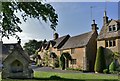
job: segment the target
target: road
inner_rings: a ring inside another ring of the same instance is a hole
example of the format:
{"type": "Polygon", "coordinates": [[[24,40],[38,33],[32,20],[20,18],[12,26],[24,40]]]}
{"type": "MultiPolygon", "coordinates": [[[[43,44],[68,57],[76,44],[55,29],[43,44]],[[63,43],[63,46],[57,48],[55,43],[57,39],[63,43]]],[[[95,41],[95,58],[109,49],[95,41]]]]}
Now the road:
{"type": "Polygon", "coordinates": [[[49,72],[53,72],[66,73],[81,73],[83,72],[77,71],[66,70],[62,70],[59,68],[52,69],[51,67],[40,67],[38,68],[33,68],[34,71],[40,71],[49,72]]]}
{"type": "MultiPolygon", "coordinates": [[[[94,72],[88,72],[86,73],[79,71],[66,70],[62,70],[59,68],[52,69],[51,67],[38,67],[34,66],[32,67],[34,71],[41,71],[48,72],[52,72],[65,73],[75,73],[86,74],[96,74],[94,72]]],[[[100,73],[96,73],[97,76],[98,75],[105,75],[107,74],[100,73]]],[[[115,76],[119,76],[116,74],[108,74],[106,75],[115,76]]]]}

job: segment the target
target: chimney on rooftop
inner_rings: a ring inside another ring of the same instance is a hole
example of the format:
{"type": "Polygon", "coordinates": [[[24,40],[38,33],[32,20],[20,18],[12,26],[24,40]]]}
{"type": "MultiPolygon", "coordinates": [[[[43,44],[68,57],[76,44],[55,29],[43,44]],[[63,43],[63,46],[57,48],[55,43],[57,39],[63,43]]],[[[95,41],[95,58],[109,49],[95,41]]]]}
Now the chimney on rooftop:
{"type": "Polygon", "coordinates": [[[18,42],[19,46],[21,43],[21,39],[19,39],[18,42]]]}
{"type": "Polygon", "coordinates": [[[98,30],[97,23],[96,25],[95,20],[93,20],[93,22],[91,26],[92,26],[92,31],[97,31],[98,30]]]}
{"type": "Polygon", "coordinates": [[[55,41],[58,37],[59,39],[59,34],[58,33],[54,33],[54,39],[55,41]]]}

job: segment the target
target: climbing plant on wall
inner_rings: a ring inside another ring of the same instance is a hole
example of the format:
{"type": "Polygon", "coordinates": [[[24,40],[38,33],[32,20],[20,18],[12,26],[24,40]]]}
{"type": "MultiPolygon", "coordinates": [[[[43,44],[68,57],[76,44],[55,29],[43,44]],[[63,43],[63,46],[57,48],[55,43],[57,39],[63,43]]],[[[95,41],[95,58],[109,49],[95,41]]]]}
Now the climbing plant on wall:
{"type": "Polygon", "coordinates": [[[71,55],[67,52],[63,52],[61,55],[60,59],[61,63],[62,70],[64,70],[65,69],[67,64],[67,60],[71,60],[72,59],[71,55]]]}

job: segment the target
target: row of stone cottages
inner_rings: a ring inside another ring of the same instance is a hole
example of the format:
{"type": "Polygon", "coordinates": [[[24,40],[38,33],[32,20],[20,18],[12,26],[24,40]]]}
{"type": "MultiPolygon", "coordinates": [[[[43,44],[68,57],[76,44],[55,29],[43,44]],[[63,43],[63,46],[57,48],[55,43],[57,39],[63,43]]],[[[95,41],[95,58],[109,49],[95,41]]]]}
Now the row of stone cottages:
{"type": "MultiPolygon", "coordinates": [[[[92,25],[92,31],[88,32],[75,36],[66,35],[61,37],[56,33],[54,35],[54,39],[49,41],[40,48],[38,54],[42,61],[43,58],[44,60],[44,56],[47,51],[47,53],[49,56],[51,52],[52,53],[56,54],[57,57],[60,58],[61,54],[66,52],[70,54],[72,58],[71,60],[67,60],[67,68],[78,68],[84,70],[90,71],[94,71],[94,67],[96,56],[97,48],[99,48],[101,46],[105,48],[104,51],[104,53],[106,57],[106,64],[108,65],[110,64],[112,60],[109,56],[114,54],[116,51],[116,53],[120,53],[120,20],[112,20],[114,19],[108,20],[108,18],[106,12],[105,10],[103,20],[103,26],[98,36],[97,28],[97,24],[96,24],[94,19],[92,25]]],[[[48,66],[50,66],[51,63],[50,58],[48,58],[49,60],[48,66]]],[[[120,59],[117,60],[120,62],[120,59]]]]}

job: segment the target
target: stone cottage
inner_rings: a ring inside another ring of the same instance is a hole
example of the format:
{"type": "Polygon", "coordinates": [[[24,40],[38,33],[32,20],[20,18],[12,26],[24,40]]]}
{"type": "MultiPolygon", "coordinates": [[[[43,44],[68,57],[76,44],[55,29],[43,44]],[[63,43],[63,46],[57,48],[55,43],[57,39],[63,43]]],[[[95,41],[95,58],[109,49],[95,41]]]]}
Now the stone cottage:
{"type": "MultiPolygon", "coordinates": [[[[42,54],[44,55],[46,51],[50,52],[48,53],[50,56],[51,52],[52,52],[56,54],[58,58],[60,58],[62,53],[66,52],[70,52],[68,53],[72,56],[72,60],[68,62],[68,68],[79,68],[83,70],[92,71],[93,71],[95,60],[96,53],[97,49],[97,43],[96,39],[98,35],[97,31],[98,27],[97,29],[97,23],[96,25],[95,20],[93,20],[93,24],[90,26],[92,26],[92,30],[93,31],[89,32],[79,35],[71,37],[69,36],[71,35],[67,35],[60,37],[59,38],[58,34],[55,35],[54,38],[55,36],[54,40],[50,41],[46,44],[46,47],[43,46],[41,50],[40,51],[41,54],[38,55],[42,55],[42,54]]],[[[49,65],[51,63],[50,61],[49,65]]]]}
{"type": "Polygon", "coordinates": [[[3,79],[10,78],[32,78],[33,76],[33,71],[29,66],[30,60],[28,55],[26,54],[25,53],[20,44],[20,42],[12,44],[3,44],[2,47],[2,62],[3,66],[2,71],[2,77],[3,79]]]}
{"type": "Polygon", "coordinates": [[[93,71],[94,67],[95,60],[97,47],[97,43],[96,39],[98,35],[97,31],[98,27],[97,29],[97,24],[95,24],[95,20],[93,20],[92,29],[92,31],[85,33],[75,36],[69,38],[69,39],[63,46],[59,51],[63,52],[67,52],[71,55],[72,59],[72,60],[68,62],[68,68],[78,68],[82,70],[89,71],[93,71]]]}
{"type": "Polygon", "coordinates": [[[112,59],[111,57],[114,57],[114,54],[117,53],[117,59],[119,62],[120,64],[120,20],[112,20],[114,19],[108,20],[107,13],[105,10],[103,20],[103,25],[101,30],[98,36],[97,41],[97,48],[99,48],[101,46],[105,48],[104,51],[104,53],[106,57],[106,62],[107,66],[111,63],[112,59]]]}
{"type": "Polygon", "coordinates": [[[46,55],[47,53],[48,63],[49,61],[48,66],[53,66],[53,62],[52,64],[53,61],[53,57],[52,59],[51,54],[55,53],[53,54],[56,54],[53,56],[57,56],[54,58],[59,57],[60,57],[60,51],[58,51],[59,49],[60,48],[64,45],[69,38],[71,36],[67,35],[60,37],[59,36],[56,32],[54,35],[54,39],[49,41],[42,45],[42,47],[40,47],[40,49],[38,53],[39,57],[41,58],[40,61],[42,64],[44,63],[46,55]]]}

